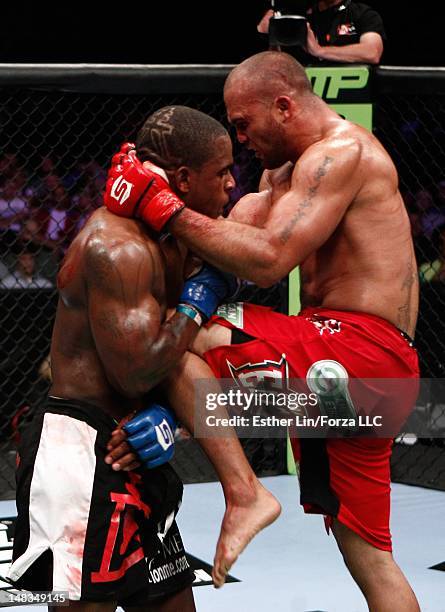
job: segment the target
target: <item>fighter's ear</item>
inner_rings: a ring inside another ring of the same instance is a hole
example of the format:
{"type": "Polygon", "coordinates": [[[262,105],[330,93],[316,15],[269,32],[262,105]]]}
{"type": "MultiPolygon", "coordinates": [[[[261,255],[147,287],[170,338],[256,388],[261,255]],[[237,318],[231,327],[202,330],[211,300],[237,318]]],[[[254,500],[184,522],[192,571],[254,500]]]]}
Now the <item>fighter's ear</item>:
{"type": "Polygon", "coordinates": [[[292,110],[292,101],[290,97],[285,95],[282,95],[275,98],[273,105],[274,110],[284,119],[286,119],[291,116],[292,110]]]}
{"type": "Polygon", "coordinates": [[[173,173],[173,178],[176,188],[180,194],[187,194],[190,190],[190,170],[187,166],[182,166],[171,172],[173,173]]]}

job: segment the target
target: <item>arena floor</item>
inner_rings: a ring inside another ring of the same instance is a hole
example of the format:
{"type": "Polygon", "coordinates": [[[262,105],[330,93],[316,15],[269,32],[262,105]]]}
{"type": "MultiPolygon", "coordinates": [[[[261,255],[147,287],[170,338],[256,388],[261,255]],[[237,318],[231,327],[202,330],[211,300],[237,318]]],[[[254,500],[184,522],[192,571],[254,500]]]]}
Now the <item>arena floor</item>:
{"type": "MultiPolygon", "coordinates": [[[[211,586],[196,586],[194,591],[197,608],[199,612],[332,612],[366,612],[367,607],[360,592],[353,582],[344,566],[332,536],[327,537],[322,519],[317,516],[305,516],[298,503],[298,488],[294,476],[280,476],[263,479],[264,484],[280,499],[284,512],[277,522],[258,536],[240,558],[230,574],[241,582],[231,582],[218,592],[211,586]]],[[[393,484],[392,528],[396,559],[405,572],[417,595],[423,612],[445,612],[445,492],[393,484]],[[442,571],[428,568],[442,564],[442,571]]],[[[187,485],[179,520],[187,551],[204,563],[211,563],[224,506],[221,490],[217,483],[187,485]]],[[[0,512],[3,517],[15,515],[14,502],[0,502],[0,512]]],[[[4,553],[1,559],[0,574],[5,574],[7,559],[4,553]]],[[[206,569],[199,571],[201,583],[205,583],[206,569]]],[[[20,612],[28,612],[23,605],[20,612]]]]}

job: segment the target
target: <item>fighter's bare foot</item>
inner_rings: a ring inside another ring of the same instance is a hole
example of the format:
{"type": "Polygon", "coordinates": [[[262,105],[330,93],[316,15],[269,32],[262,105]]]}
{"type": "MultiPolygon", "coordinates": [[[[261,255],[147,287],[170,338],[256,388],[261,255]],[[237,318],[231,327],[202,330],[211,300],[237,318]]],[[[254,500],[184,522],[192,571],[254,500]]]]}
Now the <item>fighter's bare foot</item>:
{"type": "Polygon", "coordinates": [[[245,501],[241,505],[228,504],[226,509],[216,550],[212,575],[214,585],[217,589],[223,586],[227,575],[231,567],[241,553],[248,544],[259,532],[277,519],[281,511],[281,506],[277,499],[259,483],[253,500],[245,501]]]}

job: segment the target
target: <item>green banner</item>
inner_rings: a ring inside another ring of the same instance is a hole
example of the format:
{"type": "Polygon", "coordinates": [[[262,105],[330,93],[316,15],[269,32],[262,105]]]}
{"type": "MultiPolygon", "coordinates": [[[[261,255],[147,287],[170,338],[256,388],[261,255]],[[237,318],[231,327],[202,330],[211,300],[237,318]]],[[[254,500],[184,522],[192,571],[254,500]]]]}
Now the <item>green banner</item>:
{"type": "Polygon", "coordinates": [[[366,103],[370,100],[369,77],[370,75],[368,66],[344,66],[346,67],[307,68],[306,72],[312,86],[314,92],[328,103],[349,103],[362,102],[366,103]]]}

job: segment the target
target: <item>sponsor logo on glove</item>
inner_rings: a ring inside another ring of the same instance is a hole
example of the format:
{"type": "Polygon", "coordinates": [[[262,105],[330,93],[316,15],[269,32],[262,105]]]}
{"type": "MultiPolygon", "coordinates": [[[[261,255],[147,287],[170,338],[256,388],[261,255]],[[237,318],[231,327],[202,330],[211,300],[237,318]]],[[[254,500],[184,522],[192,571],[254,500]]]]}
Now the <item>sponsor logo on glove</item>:
{"type": "Polygon", "coordinates": [[[128,198],[130,197],[131,191],[134,186],[133,184],[127,181],[120,175],[114,182],[109,195],[121,204],[119,205],[123,205],[128,198]]]}
{"type": "Polygon", "coordinates": [[[157,439],[160,445],[164,451],[168,449],[171,445],[175,444],[174,443],[174,435],[172,429],[166,419],[163,419],[160,424],[155,426],[156,433],[157,439]]]}

